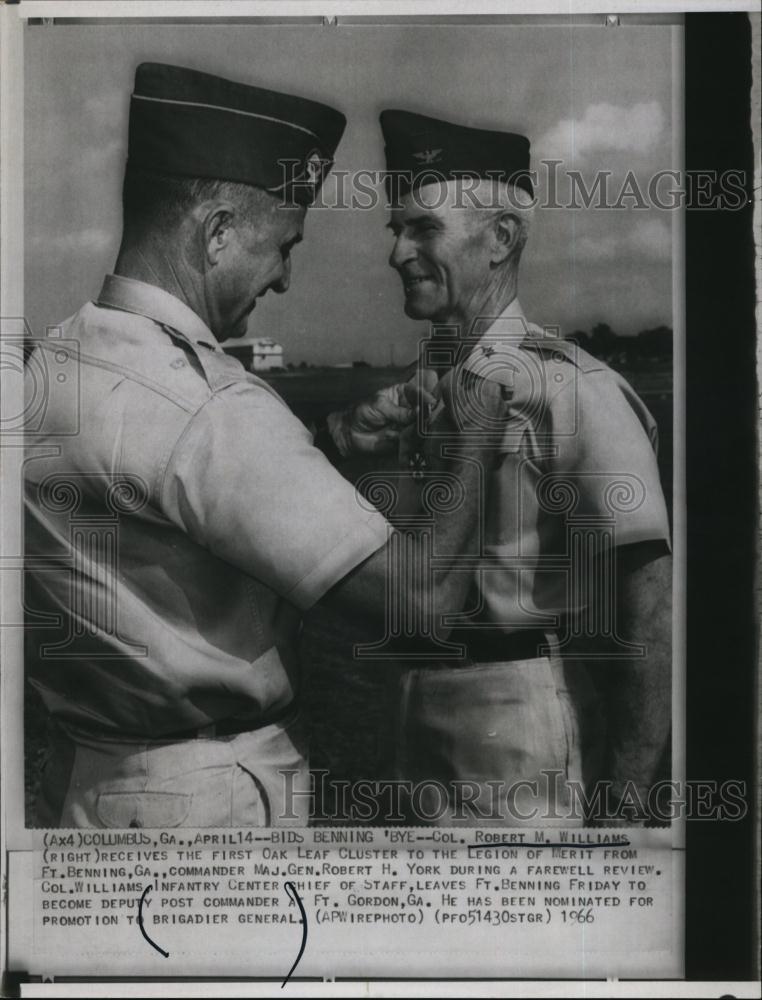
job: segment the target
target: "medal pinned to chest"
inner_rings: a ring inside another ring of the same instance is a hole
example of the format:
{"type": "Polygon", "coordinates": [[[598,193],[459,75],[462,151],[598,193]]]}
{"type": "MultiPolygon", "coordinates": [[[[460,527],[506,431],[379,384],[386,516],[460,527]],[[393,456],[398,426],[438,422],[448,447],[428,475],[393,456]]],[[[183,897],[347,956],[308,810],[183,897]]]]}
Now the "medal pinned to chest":
{"type": "Polygon", "coordinates": [[[431,468],[437,449],[437,438],[445,433],[449,422],[441,389],[443,383],[439,382],[429,390],[435,398],[435,402],[422,404],[415,424],[409,429],[410,433],[401,450],[402,467],[408,470],[415,481],[420,482],[431,468]]]}

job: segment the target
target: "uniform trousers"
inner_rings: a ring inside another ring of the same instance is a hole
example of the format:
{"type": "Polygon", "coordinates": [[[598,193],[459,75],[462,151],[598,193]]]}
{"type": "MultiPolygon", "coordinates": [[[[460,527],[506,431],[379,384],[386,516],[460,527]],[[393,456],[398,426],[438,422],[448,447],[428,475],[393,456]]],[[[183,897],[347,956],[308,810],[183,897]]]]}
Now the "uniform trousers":
{"type": "Polygon", "coordinates": [[[408,822],[418,825],[579,826],[584,820],[584,792],[596,774],[602,757],[603,727],[599,702],[583,663],[565,662],[554,652],[549,656],[527,659],[403,669],[399,681],[397,725],[393,752],[395,780],[409,783],[408,822]]]}
{"type": "Polygon", "coordinates": [[[310,784],[306,740],[297,713],[255,730],[225,736],[151,740],[96,734],[66,723],[52,722],[50,759],[44,769],[37,805],[39,826],[77,828],[306,826],[308,822],[310,784]]]}

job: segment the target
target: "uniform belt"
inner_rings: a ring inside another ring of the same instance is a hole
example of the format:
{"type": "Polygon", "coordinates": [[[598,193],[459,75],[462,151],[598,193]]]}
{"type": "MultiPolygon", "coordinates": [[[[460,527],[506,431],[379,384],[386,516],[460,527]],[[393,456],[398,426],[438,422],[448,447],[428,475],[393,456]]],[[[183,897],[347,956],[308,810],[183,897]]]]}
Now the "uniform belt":
{"type": "Polygon", "coordinates": [[[78,735],[91,739],[143,744],[155,742],[178,741],[220,737],[258,730],[281,721],[296,713],[298,701],[294,700],[286,706],[259,718],[231,717],[213,722],[206,726],[150,735],[127,732],[90,725],[82,725],[51,718],[50,725],[62,730],[76,741],[78,735]]]}
{"type": "Polygon", "coordinates": [[[456,629],[450,632],[448,641],[463,644],[470,658],[478,662],[510,661],[538,658],[548,655],[547,650],[554,637],[550,634],[538,629],[524,630],[508,633],[489,627],[482,628],[456,629]]]}
{"type": "Polygon", "coordinates": [[[295,712],[297,707],[296,701],[292,701],[285,707],[258,719],[235,717],[219,720],[202,727],[177,731],[167,734],[161,734],[160,739],[165,740],[177,740],[210,739],[255,731],[284,720],[295,712]]]}

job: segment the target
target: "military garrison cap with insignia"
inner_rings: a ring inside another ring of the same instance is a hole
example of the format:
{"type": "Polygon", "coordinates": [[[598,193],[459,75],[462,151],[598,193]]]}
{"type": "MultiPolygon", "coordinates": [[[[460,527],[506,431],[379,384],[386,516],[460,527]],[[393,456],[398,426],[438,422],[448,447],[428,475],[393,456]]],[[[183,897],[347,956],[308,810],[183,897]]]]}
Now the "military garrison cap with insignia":
{"type": "Polygon", "coordinates": [[[254,185],[306,204],[312,202],[333,161],[333,155],[345,128],[346,116],[333,108],[311,100],[244,84],[190,69],[158,63],[143,63],[137,67],[130,109],[128,164],[174,175],[232,181],[254,185]]]}
{"type": "Polygon", "coordinates": [[[518,134],[473,128],[401,110],[390,109],[381,112],[380,121],[385,143],[387,167],[387,189],[391,196],[393,191],[398,197],[425,184],[465,177],[480,177],[512,182],[533,197],[533,185],[529,174],[530,144],[526,137],[518,134]]]}

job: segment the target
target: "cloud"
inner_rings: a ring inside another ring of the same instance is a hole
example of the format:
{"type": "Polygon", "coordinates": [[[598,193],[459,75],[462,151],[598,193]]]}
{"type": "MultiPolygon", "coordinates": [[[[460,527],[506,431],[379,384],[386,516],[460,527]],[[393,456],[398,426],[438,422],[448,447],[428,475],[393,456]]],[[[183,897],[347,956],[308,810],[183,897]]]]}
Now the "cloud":
{"type": "Polygon", "coordinates": [[[582,236],[570,246],[576,256],[591,261],[625,256],[630,257],[634,256],[652,259],[670,259],[672,251],[671,233],[665,222],[661,219],[639,220],[626,232],[615,234],[609,233],[602,237],[582,236]]]}
{"type": "Polygon", "coordinates": [[[624,216],[615,216],[610,213],[606,218],[616,223],[616,229],[608,227],[605,232],[590,231],[590,219],[586,220],[585,227],[589,231],[583,232],[566,233],[558,239],[549,239],[537,244],[532,252],[534,260],[545,262],[557,261],[559,257],[558,247],[560,241],[568,258],[584,263],[612,262],[618,259],[660,261],[672,259],[672,240],[670,226],[661,218],[637,219],[631,212],[624,216]]]}
{"type": "Polygon", "coordinates": [[[81,151],[75,163],[78,170],[86,177],[92,178],[96,172],[119,161],[124,157],[125,147],[124,141],[121,136],[95,146],[91,146],[81,151]]]}
{"type": "Polygon", "coordinates": [[[576,239],[569,247],[570,252],[576,257],[590,261],[614,258],[623,248],[622,243],[615,237],[611,235],[596,237],[587,236],[576,239]]]}
{"type": "Polygon", "coordinates": [[[87,118],[99,119],[99,125],[109,125],[122,128],[126,117],[129,100],[121,90],[115,90],[111,92],[101,93],[86,98],[83,104],[83,109],[87,118]]]}
{"type": "Polygon", "coordinates": [[[629,242],[633,249],[653,258],[657,257],[664,259],[671,258],[672,250],[672,240],[670,230],[663,219],[643,220],[638,222],[631,232],[629,242]]]}
{"type": "Polygon", "coordinates": [[[95,227],[90,227],[69,232],[53,234],[39,233],[34,236],[31,241],[31,250],[35,253],[53,254],[66,253],[86,253],[101,254],[113,247],[119,235],[108,229],[95,227]]]}
{"type": "Polygon", "coordinates": [[[657,101],[637,103],[629,107],[602,102],[589,105],[581,118],[567,118],[561,120],[538,138],[535,142],[535,150],[541,158],[570,155],[574,158],[583,158],[591,153],[612,152],[641,152],[653,149],[665,128],[665,117],[661,104],[657,101]]]}
{"type": "Polygon", "coordinates": [[[64,146],[49,139],[45,144],[39,143],[29,151],[26,161],[26,171],[31,186],[41,186],[54,190],[59,190],[62,183],[79,182],[90,192],[93,184],[100,176],[113,174],[115,170],[121,174],[125,152],[125,143],[123,137],[119,136],[96,144],[84,146],[78,149],[76,155],[62,155],[61,150],[64,146]]]}

